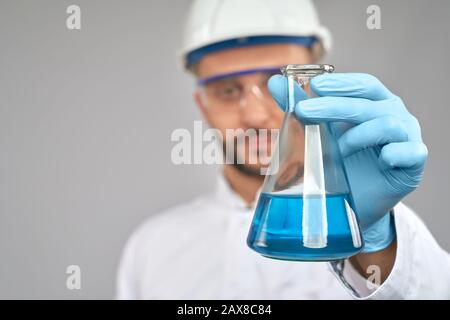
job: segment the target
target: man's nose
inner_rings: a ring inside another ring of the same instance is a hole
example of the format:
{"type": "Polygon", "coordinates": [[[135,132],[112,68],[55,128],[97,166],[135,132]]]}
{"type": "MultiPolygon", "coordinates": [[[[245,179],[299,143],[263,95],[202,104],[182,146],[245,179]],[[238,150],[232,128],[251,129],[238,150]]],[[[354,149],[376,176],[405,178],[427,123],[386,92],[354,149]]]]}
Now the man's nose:
{"type": "Polygon", "coordinates": [[[270,119],[270,110],[269,101],[266,101],[268,98],[264,96],[260,89],[256,86],[253,86],[247,89],[245,93],[240,102],[240,109],[243,122],[247,125],[253,127],[260,127],[264,128],[268,123],[270,119]]]}

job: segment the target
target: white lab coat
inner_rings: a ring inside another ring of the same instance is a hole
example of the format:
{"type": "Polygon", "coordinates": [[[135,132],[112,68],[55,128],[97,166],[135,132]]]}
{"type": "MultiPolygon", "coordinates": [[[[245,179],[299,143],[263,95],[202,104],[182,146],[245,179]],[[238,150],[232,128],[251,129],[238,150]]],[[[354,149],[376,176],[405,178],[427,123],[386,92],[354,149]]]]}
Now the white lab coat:
{"type": "Polygon", "coordinates": [[[397,237],[397,252],[395,264],[388,278],[380,287],[369,289],[365,281],[347,261],[333,264],[322,262],[292,262],[268,259],[247,247],[246,239],[254,212],[253,208],[247,208],[241,198],[231,190],[224,177],[220,176],[215,190],[188,203],[180,205],[151,217],[132,234],[124,250],[118,273],[117,299],[350,299],[450,299],[450,255],[441,249],[420,219],[408,208],[401,203],[394,208],[397,237]]]}

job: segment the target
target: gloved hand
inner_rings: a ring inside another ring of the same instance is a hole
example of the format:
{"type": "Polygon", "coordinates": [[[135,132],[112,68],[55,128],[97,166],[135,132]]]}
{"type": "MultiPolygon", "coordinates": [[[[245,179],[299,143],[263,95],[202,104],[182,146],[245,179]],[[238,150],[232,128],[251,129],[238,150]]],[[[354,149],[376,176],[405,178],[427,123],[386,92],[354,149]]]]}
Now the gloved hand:
{"type": "MultiPolygon", "coordinates": [[[[300,121],[305,120],[316,122],[331,122],[337,134],[340,149],[343,156],[356,211],[358,215],[365,242],[364,252],[375,252],[386,248],[395,237],[395,229],[393,219],[389,212],[399,201],[417,187],[422,178],[427,155],[427,148],[422,141],[420,127],[416,118],[409,113],[401,99],[393,94],[377,79],[369,74],[352,73],[321,74],[312,79],[310,85],[318,97],[305,100],[305,93],[300,87],[296,87],[296,106],[294,110],[295,115],[300,121]]],[[[269,81],[269,90],[276,101],[284,111],[287,88],[286,77],[275,75],[269,81]]]]}

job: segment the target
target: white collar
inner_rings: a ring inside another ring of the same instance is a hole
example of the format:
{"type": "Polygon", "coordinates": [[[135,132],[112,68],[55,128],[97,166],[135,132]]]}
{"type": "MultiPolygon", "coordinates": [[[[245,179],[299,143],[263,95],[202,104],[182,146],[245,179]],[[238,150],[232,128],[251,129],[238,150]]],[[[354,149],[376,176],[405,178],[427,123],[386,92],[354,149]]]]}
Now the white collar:
{"type": "Polygon", "coordinates": [[[217,178],[215,193],[215,196],[218,201],[226,205],[243,211],[254,212],[261,188],[258,190],[256,198],[253,202],[250,207],[247,204],[242,197],[237,194],[232,188],[226,179],[222,172],[220,173],[217,178]]]}

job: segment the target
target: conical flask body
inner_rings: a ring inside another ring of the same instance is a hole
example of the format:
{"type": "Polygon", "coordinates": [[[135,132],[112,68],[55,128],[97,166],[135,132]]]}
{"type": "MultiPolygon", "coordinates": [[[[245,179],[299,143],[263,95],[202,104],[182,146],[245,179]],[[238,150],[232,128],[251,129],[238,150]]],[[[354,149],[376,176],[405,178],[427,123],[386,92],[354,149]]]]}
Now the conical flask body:
{"type": "Polygon", "coordinates": [[[280,129],[277,146],[272,157],[257,204],[247,240],[248,246],[266,257],[285,260],[316,261],[327,261],[347,258],[359,252],[363,246],[363,240],[359,226],[357,214],[354,210],[351,192],[342,158],[339,150],[335,128],[332,123],[302,123],[294,116],[294,85],[301,85],[306,92],[310,92],[307,86],[311,73],[298,79],[291,75],[287,76],[286,114],[280,129]]]}

